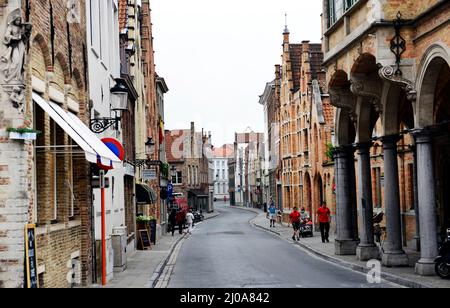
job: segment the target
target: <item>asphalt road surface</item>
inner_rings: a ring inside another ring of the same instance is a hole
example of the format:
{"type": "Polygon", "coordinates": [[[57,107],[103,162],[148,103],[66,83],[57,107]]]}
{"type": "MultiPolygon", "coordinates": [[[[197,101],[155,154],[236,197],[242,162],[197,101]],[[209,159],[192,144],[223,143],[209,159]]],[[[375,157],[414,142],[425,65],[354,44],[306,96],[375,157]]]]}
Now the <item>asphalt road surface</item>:
{"type": "Polygon", "coordinates": [[[315,288],[391,288],[400,286],[384,281],[380,284],[369,284],[364,274],[352,271],[322,260],[308,253],[297,246],[276,236],[250,226],[249,221],[256,216],[253,213],[229,207],[218,203],[215,207],[222,213],[219,217],[205,221],[197,226],[190,237],[185,241],[178,256],[174,270],[170,279],[169,288],[315,288]]]}

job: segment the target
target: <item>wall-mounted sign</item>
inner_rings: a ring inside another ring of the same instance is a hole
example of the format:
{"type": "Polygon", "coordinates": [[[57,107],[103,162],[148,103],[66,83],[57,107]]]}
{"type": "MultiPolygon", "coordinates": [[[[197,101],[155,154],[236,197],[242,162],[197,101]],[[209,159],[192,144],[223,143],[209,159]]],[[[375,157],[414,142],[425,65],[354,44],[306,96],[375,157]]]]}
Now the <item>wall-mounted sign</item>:
{"type": "Polygon", "coordinates": [[[25,240],[26,274],[26,288],[39,288],[39,282],[37,270],[36,241],[36,226],[31,224],[25,227],[25,240]]]}
{"type": "MultiPolygon", "coordinates": [[[[119,158],[122,162],[124,160],[125,156],[125,151],[123,145],[117,140],[113,138],[104,138],[100,140],[119,158]]],[[[113,169],[112,164],[109,166],[102,165],[101,161],[100,160],[97,162],[97,166],[102,170],[108,171],[113,169]]]]}
{"type": "Polygon", "coordinates": [[[125,175],[133,177],[135,176],[135,167],[132,165],[128,163],[124,163],[124,171],[125,175]]]}
{"type": "Polygon", "coordinates": [[[156,169],[144,169],[146,170],[142,170],[142,179],[145,180],[151,181],[152,180],[158,180],[157,173],[156,169]]]}

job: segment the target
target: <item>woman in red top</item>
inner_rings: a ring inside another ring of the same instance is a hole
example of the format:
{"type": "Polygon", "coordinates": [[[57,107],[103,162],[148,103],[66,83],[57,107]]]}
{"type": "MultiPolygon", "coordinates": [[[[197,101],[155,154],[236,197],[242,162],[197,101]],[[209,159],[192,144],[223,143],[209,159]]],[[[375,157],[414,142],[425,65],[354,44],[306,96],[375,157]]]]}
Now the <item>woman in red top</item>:
{"type": "Polygon", "coordinates": [[[300,219],[301,215],[298,211],[298,209],[299,208],[295,207],[293,212],[289,216],[294,230],[294,234],[292,238],[295,242],[296,240],[299,241],[300,239],[299,233],[300,227],[300,219]]]}
{"type": "Polygon", "coordinates": [[[318,220],[320,224],[321,235],[322,237],[322,242],[325,243],[325,242],[329,243],[329,235],[331,216],[330,218],[331,213],[329,209],[327,207],[326,203],[324,202],[317,212],[318,220]]]}

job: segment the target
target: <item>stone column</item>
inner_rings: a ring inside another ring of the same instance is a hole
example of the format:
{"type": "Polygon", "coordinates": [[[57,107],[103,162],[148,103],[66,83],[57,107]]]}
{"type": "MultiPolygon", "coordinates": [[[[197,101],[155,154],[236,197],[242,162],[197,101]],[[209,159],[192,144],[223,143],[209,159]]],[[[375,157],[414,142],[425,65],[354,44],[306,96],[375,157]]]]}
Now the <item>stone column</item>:
{"type": "Polygon", "coordinates": [[[437,221],[436,196],[433,157],[432,150],[433,150],[431,133],[426,131],[415,133],[417,148],[417,164],[419,194],[419,209],[421,258],[416,265],[416,273],[424,276],[435,275],[434,269],[435,265],[434,260],[438,254],[437,221]]]}
{"type": "Polygon", "coordinates": [[[382,260],[382,264],[388,267],[399,266],[408,266],[408,258],[402,248],[401,215],[400,208],[399,185],[398,165],[397,154],[397,143],[400,138],[396,135],[392,136],[387,136],[382,138],[384,153],[385,192],[385,210],[387,238],[383,246],[382,260]]]}
{"type": "Polygon", "coordinates": [[[417,160],[417,146],[414,146],[414,167],[413,171],[414,181],[413,180],[414,186],[414,207],[415,217],[416,231],[415,236],[413,242],[413,249],[417,251],[420,251],[420,221],[419,212],[418,197],[419,199],[418,190],[418,182],[417,165],[418,167],[417,160]]]}
{"type": "Polygon", "coordinates": [[[380,255],[380,250],[376,245],[374,239],[373,214],[372,187],[370,156],[370,149],[372,145],[371,141],[366,143],[361,143],[357,145],[358,153],[358,196],[357,200],[359,212],[359,220],[360,218],[362,228],[360,230],[359,236],[361,241],[357,248],[356,252],[358,260],[363,261],[367,261],[373,259],[378,259],[380,255]]]}
{"type": "Polygon", "coordinates": [[[356,250],[357,242],[354,238],[353,233],[352,210],[353,202],[351,192],[352,183],[351,182],[354,177],[351,176],[350,171],[355,169],[349,166],[354,163],[353,156],[353,150],[351,146],[346,146],[336,149],[335,153],[336,193],[336,231],[335,254],[338,255],[356,255],[356,250]]]}

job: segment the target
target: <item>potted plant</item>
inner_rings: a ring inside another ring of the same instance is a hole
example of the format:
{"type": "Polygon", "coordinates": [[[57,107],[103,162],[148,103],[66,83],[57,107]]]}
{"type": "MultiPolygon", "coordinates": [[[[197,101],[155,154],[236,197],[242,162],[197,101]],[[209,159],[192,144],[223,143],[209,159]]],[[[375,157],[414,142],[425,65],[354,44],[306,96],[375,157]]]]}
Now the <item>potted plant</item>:
{"type": "Polygon", "coordinates": [[[150,235],[150,239],[153,244],[156,244],[156,227],[157,219],[152,216],[148,216],[142,215],[137,217],[136,222],[137,220],[137,230],[146,230],[148,231],[150,235]]]}
{"type": "Polygon", "coordinates": [[[41,132],[27,127],[11,128],[11,127],[6,129],[9,134],[9,138],[13,140],[36,140],[38,134],[42,133],[41,132]]]}
{"type": "MultiPolygon", "coordinates": [[[[326,146],[327,148],[326,155],[330,162],[334,162],[334,154],[335,148],[332,143],[327,143],[326,146]]],[[[327,162],[328,164],[328,159],[327,162]]]]}
{"type": "Polygon", "coordinates": [[[165,163],[161,163],[160,168],[161,166],[161,174],[164,178],[168,178],[169,174],[169,164],[165,163]]]}
{"type": "Polygon", "coordinates": [[[136,218],[137,226],[138,230],[141,229],[149,229],[150,222],[155,219],[151,216],[149,216],[141,215],[136,218]]]}

